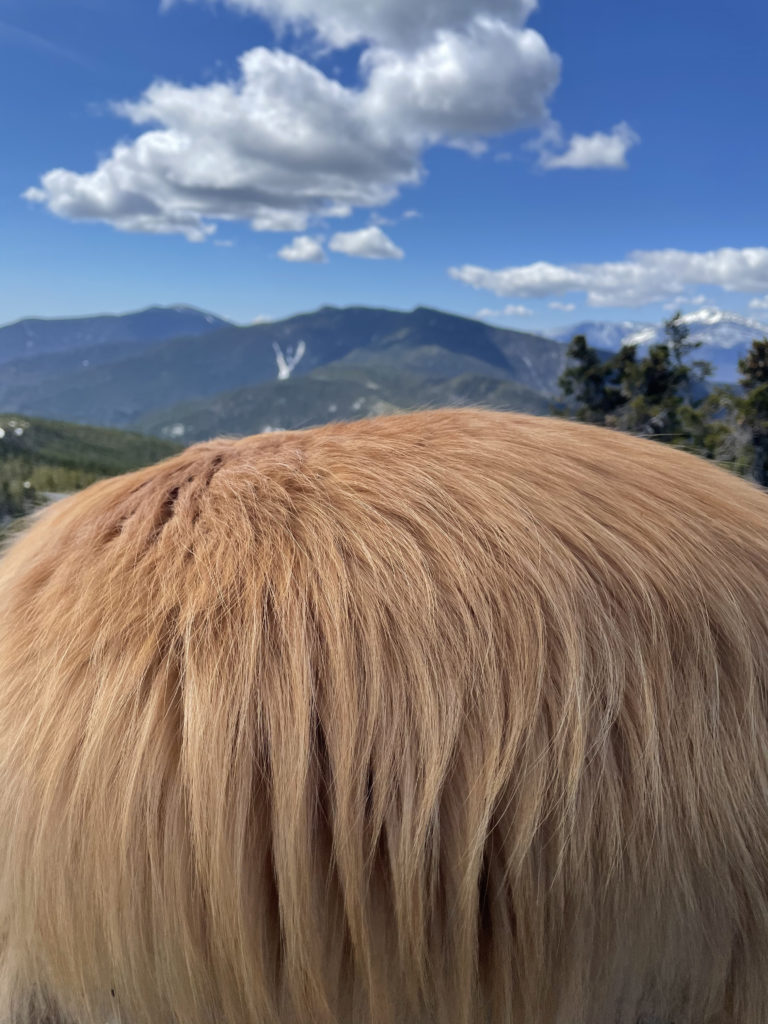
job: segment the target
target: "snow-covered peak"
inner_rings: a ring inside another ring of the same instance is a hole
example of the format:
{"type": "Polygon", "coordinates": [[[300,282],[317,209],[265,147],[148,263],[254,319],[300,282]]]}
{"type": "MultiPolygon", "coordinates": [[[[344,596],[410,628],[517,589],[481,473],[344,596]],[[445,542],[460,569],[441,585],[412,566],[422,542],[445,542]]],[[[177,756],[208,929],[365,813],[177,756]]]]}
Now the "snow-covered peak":
{"type": "Polygon", "coordinates": [[[761,321],[734,313],[723,311],[715,307],[706,307],[699,310],[682,315],[681,320],[692,329],[700,326],[704,327],[708,326],[723,325],[733,329],[744,329],[751,333],[757,332],[765,333],[768,329],[768,325],[761,321]]]}
{"type": "Polygon", "coordinates": [[[584,335],[591,346],[612,351],[617,350],[625,343],[626,339],[644,330],[654,330],[653,325],[632,321],[583,321],[549,333],[546,335],[564,343],[568,343],[577,335],[584,335]]]}
{"type": "MultiPolygon", "coordinates": [[[[743,357],[754,339],[768,336],[768,324],[739,314],[721,310],[716,307],[705,307],[682,315],[681,320],[689,329],[689,341],[702,343],[694,357],[712,362],[714,369],[714,380],[734,382],[739,378],[738,360],[743,357]]],[[[585,335],[590,345],[603,350],[618,351],[622,345],[636,345],[642,348],[665,341],[664,325],[622,321],[592,321],[576,324],[549,334],[557,340],[568,342],[577,334],[585,335]]]]}
{"type": "Polygon", "coordinates": [[[681,320],[687,324],[715,324],[721,322],[729,317],[737,318],[737,314],[728,314],[715,307],[705,307],[700,310],[681,315],[681,320]]]}
{"type": "MultiPolygon", "coordinates": [[[[716,307],[705,307],[698,310],[683,314],[680,320],[689,328],[691,341],[699,341],[720,348],[728,349],[745,344],[749,345],[754,338],[768,334],[768,324],[739,314],[721,310],[716,307]]],[[[664,340],[664,326],[632,321],[588,321],[555,331],[549,335],[561,341],[570,341],[575,334],[584,334],[592,346],[617,351],[623,344],[650,345],[664,340]]]]}
{"type": "MultiPolygon", "coordinates": [[[[742,315],[721,310],[715,307],[706,307],[699,310],[683,314],[681,320],[689,329],[689,340],[698,342],[720,349],[731,349],[749,347],[753,339],[768,334],[768,325],[742,315]]],[[[624,340],[624,344],[654,344],[664,340],[664,329],[662,324],[648,330],[635,332],[624,340]]]]}

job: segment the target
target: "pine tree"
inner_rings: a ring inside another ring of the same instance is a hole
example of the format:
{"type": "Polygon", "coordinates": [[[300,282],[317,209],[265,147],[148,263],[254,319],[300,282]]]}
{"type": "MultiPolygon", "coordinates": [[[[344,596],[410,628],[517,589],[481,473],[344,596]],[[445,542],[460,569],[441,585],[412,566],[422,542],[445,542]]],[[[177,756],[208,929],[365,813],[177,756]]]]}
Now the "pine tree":
{"type": "Polygon", "coordinates": [[[713,369],[704,361],[690,361],[690,357],[702,343],[689,341],[689,329],[678,312],[664,324],[665,340],[650,347],[646,355],[639,359],[635,345],[624,346],[611,358],[603,361],[597,351],[589,346],[584,335],[575,336],[568,349],[569,363],[559,382],[564,394],[573,400],[576,418],[609,426],[710,454],[709,424],[702,405],[704,397],[701,386],[713,369]]]}
{"type": "Polygon", "coordinates": [[[706,418],[700,408],[703,398],[701,385],[712,372],[711,364],[703,361],[689,362],[690,356],[702,343],[689,341],[689,330],[678,311],[664,325],[665,340],[651,346],[643,358],[624,363],[621,385],[627,400],[614,419],[614,426],[665,442],[697,450],[704,449],[707,430],[706,418]]]}
{"type": "Polygon", "coordinates": [[[739,403],[742,422],[748,431],[750,439],[752,459],[752,475],[755,481],[764,486],[768,486],[768,337],[760,340],[754,340],[750,349],[745,357],[739,361],[740,383],[746,393],[739,403]]]}
{"type": "Polygon", "coordinates": [[[616,370],[613,360],[603,361],[596,350],[590,347],[584,335],[577,335],[572,340],[567,351],[568,364],[558,382],[565,396],[571,398],[575,408],[575,414],[578,419],[588,422],[600,424],[605,423],[606,417],[624,401],[617,379],[616,370]]]}

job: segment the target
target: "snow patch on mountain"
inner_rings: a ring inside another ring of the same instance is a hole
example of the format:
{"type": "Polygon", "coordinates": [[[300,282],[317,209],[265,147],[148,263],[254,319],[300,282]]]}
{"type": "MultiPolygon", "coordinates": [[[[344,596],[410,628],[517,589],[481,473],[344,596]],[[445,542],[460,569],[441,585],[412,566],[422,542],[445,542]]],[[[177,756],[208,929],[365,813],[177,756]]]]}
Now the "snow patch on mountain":
{"type": "Polygon", "coordinates": [[[286,380],[290,378],[292,372],[306,353],[306,345],[304,340],[299,340],[295,350],[289,345],[284,354],[278,342],[273,341],[273,348],[275,355],[278,369],[277,380],[286,380]]]}

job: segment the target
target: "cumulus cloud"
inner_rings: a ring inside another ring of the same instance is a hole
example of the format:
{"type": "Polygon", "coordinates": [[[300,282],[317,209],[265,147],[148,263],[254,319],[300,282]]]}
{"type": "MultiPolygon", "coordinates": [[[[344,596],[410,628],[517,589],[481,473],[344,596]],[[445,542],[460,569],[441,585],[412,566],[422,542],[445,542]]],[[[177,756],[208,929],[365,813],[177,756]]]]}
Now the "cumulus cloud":
{"type": "Polygon", "coordinates": [[[138,99],[114,104],[113,110],[141,130],[135,139],[120,142],[94,170],[83,174],[59,167],[44,174],[39,185],[25,191],[25,197],[68,219],[106,222],[121,230],[179,234],[200,242],[216,230],[216,221],[246,220],[257,231],[306,232],[311,220],[348,217],[355,208],[380,208],[395,199],[403,187],[418,184],[423,178],[422,155],[432,145],[457,145],[479,153],[487,139],[537,125],[549,117],[547,103],[559,80],[560,62],[539,33],[522,25],[534,0],[447,0],[418,4],[408,0],[335,0],[322,6],[303,0],[242,0],[236,5],[294,25],[310,18],[320,38],[335,45],[360,40],[371,41],[360,56],[360,85],[346,87],[294,53],[257,47],[241,55],[237,78],[192,87],[157,80],[138,99]]]}
{"type": "MultiPolygon", "coordinates": [[[[334,48],[344,48],[354,43],[375,42],[403,49],[417,48],[429,40],[436,31],[444,28],[460,30],[478,13],[504,18],[511,25],[522,26],[537,5],[536,0],[423,0],[323,0],[322,4],[314,0],[218,0],[222,4],[243,11],[261,15],[279,28],[292,27],[296,29],[313,32],[319,40],[334,48]]],[[[170,8],[180,0],[163,0],[163,8],[170,8]]],[[[203,0],[212,4],[217,0],[203,0]]]]}
{"type": "Polygon", "coordinates": [[[628,165],[626,155],[629,149],[640,142],[640,136],[625,122],[621,122],[613,127],[610,133],[598,131],[590,135],[573,134],[564,152],[556,153],[552,147],[562,145],[560,126],[555,123],[542,136],[536,146],[540,150],[539,165],[547,170],[560,169],[626,169],[628,165]]]}
{"type": "Polygon", "coordinates": [[[368,115],[384,123],[396,122],[399,131],[431,143],[439,141],[463,144],[480,136],[498,135],[536,124],[547,116],[546,102],[559,80],[560,62],[549,50],[543,37],[532,29],[518,28],[500,19],[478,14],[462,32],[440,29],[432,41],[416,52],[408,53],[389,48],[373,47],[364,52],[360,64],[369,79],[365,97],[368,115]]]}
{"type": "Polygon", "coordinates": [[[574,135],[564,152],[561,132],[549,113],[548,102],[560,78],[560,61],[539,33],[525,26],[537,0],[348,0],[164,0],[166,9],[182,2],[218,3],[267,18],[278,31],[289,28],[310,33],[319,47],[337,48],[360,45],[359,84],[347,87],[295,53],[257,47],[241,55],[239,74],[231,80],[188,86],[157,80],[137,99],[114,104],[113,109],[137,128],[136,138],[120,142],[91,172],[79,173],[58,166],[23,195],[65,219],[103,221],[125,231],[181,234],[191,241],[205,241],[222,221],[245,220],[255,230],[305,234],[313,221],[348,217],[355,209],[383,207],[423,179],[423,155],[431,146],[454,146],[479,156],[487,151],[489,139],[543,125],[538,157],[543,167],[619,167],[637,136],[624,122],[608,134],[574,135]]]}
{"type": "Polygon", "coordinates": [[[319,263],[326,262],[327,258],[321,243],[317,239],[304,235],[295,237],[292,242],[279,250],[278,255],[281,259],[291,262],[304,262],[319,263]]]}
{"type": "Polygon", "coordinates": [[[333,251],[355,257],[369,259],[403,259],[404,253],[378,226],[374,225],[359,230],[347,232],[338,232],[330,239],[329,248],[333,251]]]}
{"type": "Polygon", "coordinates": [[[569,302],[556,301],[548,302],[549,308],[560,311],[571,312],[576,309],[576,304],[569,302]]]}
{"type": "Polygon", "coordinates": [[[510,304],[499,310],[484,308],[478,311],[476,316],[481,319],[490,319],[504,317],[514,317],[529,316],[533,315],[533,310],[523,305],[510,304]]]}
{"type": "Polygon", "coordinates": [[[759,292],[768,288],[768,247],[726,248],[704,252],[690,252],[673,249],[632,252],[622,261],[565,266],[542,262],[496,270],[470,265],[449,268],[450,276],[477,289],[490,291],[497,295],[524,298],[543,298],[575,292],[585,293],[588,302],[592,307],[637,306],[666,300],[689,287],[716,286],[735,292],[759,292]]]}
{"type": "Polygon", "coordinates": [[[752,298],[749,303],[749,308],[757,310],[768,310],[768,295],[763,295],[765,296],[752,298]]]}
{"type": "Polygon", "coordinates": [[[119,104],[116,109],[139,126],[150,126],[132,142],[120,143],[94,171],[82,175],[59,168],[44,174],[41,187],[27,190],[27,198],[46,203],[55,214],[72,219],[103,220],[123,230],[184,234],[190,241],[200,241],[215,230],[214,220],[247,220],[255,230],[305,231],[309,217],[347,217],[355,206],[379,206],[393,199],[402,185],[419,181],[418,148],[369,124],[362,106],[364,94],[345,88],[303,60],[286,52],[257,48],[241,56],[239,80],[190,88],[163,81],[152,84],[138,101],[119,104]]]}

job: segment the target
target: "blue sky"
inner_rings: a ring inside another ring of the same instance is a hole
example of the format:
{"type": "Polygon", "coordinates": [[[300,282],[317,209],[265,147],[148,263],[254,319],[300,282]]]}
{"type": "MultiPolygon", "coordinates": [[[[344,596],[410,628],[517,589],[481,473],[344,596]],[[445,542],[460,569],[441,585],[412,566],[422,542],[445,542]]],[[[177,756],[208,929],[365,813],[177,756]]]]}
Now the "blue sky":
{"type": "Polygon", "coordinates": [[[577,0],[401,0],[176,0],[161,7],[159,0],[0,0],[0,131],[5,142],[0,167],[0,323],[27,315],[72,315],[180,303],[198,305],[240,322],[286,315],[326,304],[430,305],[532,331],[588,319],[659,320],[673,306],[715,305],[768,321],[766,72],[767,4],[745,0],[726,10],[721,2],[577,0]]]}

